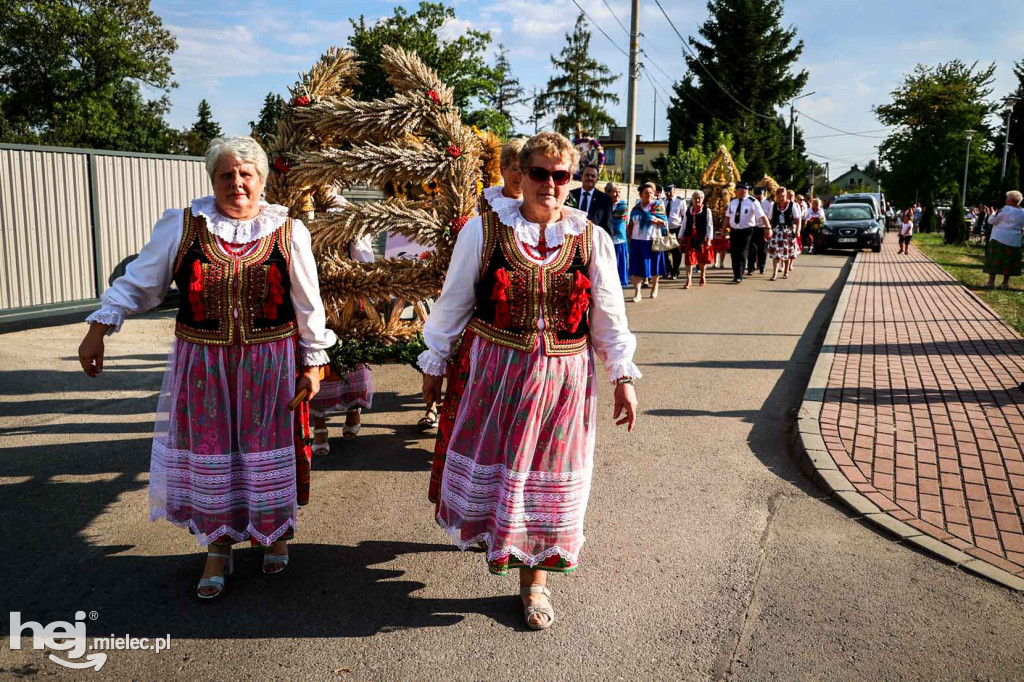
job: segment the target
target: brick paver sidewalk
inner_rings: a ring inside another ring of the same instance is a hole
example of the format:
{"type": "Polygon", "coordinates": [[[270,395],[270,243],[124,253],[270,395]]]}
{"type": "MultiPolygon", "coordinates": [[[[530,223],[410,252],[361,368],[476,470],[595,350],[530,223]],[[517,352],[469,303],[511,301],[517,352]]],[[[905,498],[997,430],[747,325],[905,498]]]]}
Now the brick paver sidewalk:
{"type": "Polygon", "coordinates": [[[1024,578],[1024,535],[1021,528],[1024,509],[1024,397],[1018,386],[1024,379],[1024,341],[990,309],[913,246],[909,256],[900,256],[891,240],[880,253],[859,253],[859,264],[847,285],[851,296],[842,325],[820,417],[821,434],[836,465],[854,487],[886,513],[968,554],[1024,578]]]}

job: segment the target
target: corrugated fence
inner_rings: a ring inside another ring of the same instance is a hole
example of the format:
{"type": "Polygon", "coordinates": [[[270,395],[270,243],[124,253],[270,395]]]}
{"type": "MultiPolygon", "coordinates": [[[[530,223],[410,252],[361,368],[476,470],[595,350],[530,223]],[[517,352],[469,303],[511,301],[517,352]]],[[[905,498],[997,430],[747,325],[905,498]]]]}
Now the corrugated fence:
{"type": "Polygon", "coordinates": [[[121,262],[136,255],[149,238],[153,225],[167,208],[186,206],[191,199],[212,193],[202,158],[46,147],[0,144],[0,317],[29,317],[92,302],[107,288],[110,277],[121,262]]]}

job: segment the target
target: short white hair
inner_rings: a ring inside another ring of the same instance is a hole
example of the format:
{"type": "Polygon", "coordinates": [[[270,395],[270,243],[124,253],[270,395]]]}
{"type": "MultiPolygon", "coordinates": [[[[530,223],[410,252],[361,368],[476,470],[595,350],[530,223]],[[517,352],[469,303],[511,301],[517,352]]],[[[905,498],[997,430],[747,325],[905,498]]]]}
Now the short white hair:
{"type": "Polygon", "coordinates": [[[266,181],[269,171],[269,164],[267,156],[260,144],[253,138],[249,136],[230,136],[228,137],[216,137],[209,142],[205,154],[205,166],[211,181],[214,182],[217,167],[222,157],[229,156],[243,163],[250,163],[254,165],[262,181],[266,181]]]}
{"type": "Polygon", "coordinates": [[[700,197],[702,200],[705,196],[704,192],[700,190],[697,190],[692,193],[691,197],[691,201],[699,197],[700,197]]]}
{"type": "Polygon", "coordinates": [[[1020,191],[1016,190],[1011,190],[1006,193],[1006,198],[1010,201],[1016,206],[1020,206],[1024,197],[1020,191]]]}

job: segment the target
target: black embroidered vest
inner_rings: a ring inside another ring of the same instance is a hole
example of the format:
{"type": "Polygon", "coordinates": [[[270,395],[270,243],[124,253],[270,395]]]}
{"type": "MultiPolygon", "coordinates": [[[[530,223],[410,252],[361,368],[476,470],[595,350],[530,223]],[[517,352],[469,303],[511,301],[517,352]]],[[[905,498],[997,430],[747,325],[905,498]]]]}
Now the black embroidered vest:
{"type": "Polygon", "coordinates": [[[180,302],[175,331],[177,337],[194,343],[214,345],[249,345],[275,341],[295,336],[299,330],[290,297],[291,219],[273,233],[264,237],[244,256],[234,258],[223,252],[216,242],[216,237],[207,229],[205,219],[185,209],[182,239],[175,260],[173,277],[180,293],[180,302]]]}
{"type": "Polygon", "coordinates": [[[780,210],[778,204],[773,204],[771,223],[773,229],[783,229],[794,230],[796,221],[793,208],[795,202],[789,202],[785,210],[780,210]]]}
{"type": "Polygon", "coordinates": [[[589,344],[589,312],[591,300],[591,284],[588,274],[592,253],[593,225],[588,221],[586,230],[580,235],[566,235],[555,260],[545,266],[527,259],[516,243],[513,228],[501,222],[494,211],[482,215],[484,238],[482,273],[476,289],[476,309],[468,327],[478,335],[497,344],[526,352],[532,352],[540,335],[543,352],[549,356],[573,355],[586,350],[589,344]],[[543,310],[544,330],[537,328],[543,310]]]}
{"type": "Polygon", "coordinates": [[[709,234],[708,216],[708,212],[705,206],[696,216],[688,209],[686,213],[684,237],[690,237],[691,242],[699,243],[707,239],[709,234]]]}

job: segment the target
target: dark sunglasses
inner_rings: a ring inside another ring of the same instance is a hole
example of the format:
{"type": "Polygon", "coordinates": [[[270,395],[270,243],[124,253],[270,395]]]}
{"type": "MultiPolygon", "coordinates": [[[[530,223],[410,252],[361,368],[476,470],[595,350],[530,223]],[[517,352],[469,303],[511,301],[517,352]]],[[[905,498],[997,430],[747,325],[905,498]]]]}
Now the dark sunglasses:
{"type": "Polygon", "coordinates": [[[561,186],[567,184],[571,178],[571,172],[567,170],[561,170],[549,171],[543,167],[533,166],[527,170],[528,177],[533,181],[539,183],[545,183],[550,178],[556,186],[561,186]]]}

